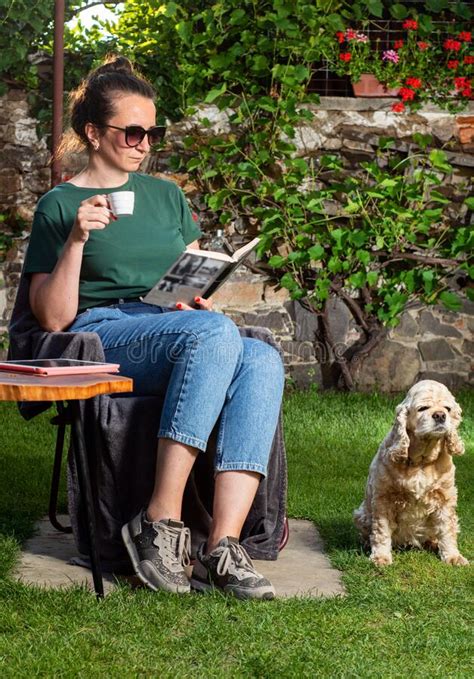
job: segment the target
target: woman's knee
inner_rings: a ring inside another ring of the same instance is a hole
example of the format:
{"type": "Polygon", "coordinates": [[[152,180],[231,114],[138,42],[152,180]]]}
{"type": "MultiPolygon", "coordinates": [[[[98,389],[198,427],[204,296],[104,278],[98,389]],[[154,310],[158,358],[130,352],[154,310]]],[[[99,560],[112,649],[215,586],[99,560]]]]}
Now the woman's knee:
{"type": "Polygon", "coordinates": [[[241,337],[238,328],[232,320],[223,314],[215,312],[203,311],[201,312],[188,312],[204,314],[195,325],[193,332],[196,340],[200,346],[200,350],[204,357],[210,361],[219,363],[230,362],[234,364],[241,359],[243,352],[243,346],[241,337]]]}
{"type": "Polygon", "coordinates": [[[244,338],[243,342],[244,348],[244,363],[249,369],[254,371],[259,380],[270,380],[278,385],[283,386],[285,377],[284,365],[282,359],[278,350],[270,344],[262,340],[254,338],[244,338]]]}

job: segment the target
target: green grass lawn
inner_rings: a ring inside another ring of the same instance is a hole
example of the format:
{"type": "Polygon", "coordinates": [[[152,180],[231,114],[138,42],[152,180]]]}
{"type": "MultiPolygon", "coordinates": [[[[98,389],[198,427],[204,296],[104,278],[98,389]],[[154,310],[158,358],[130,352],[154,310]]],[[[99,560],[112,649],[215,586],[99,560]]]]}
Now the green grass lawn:
{"type": "MultiPolygon", "coordinates": [[[[343,571],[347,597],[323,600],[298,599],[263,602],[239,602],[218,594],[182,596],[141,590],[134,592],[124,585],[99,604],[91,594],[80,589],[47,592],[13,582],[8,575],[18,555],[19,543],[31,533],[33,521],[46,512],[54,432],[47,415],[25,424],[12,404],[0,404],[0,675],[4,677],[43,676],[66,677],[377,677],[474,677],[473,646],[473,569],[445,566],[432,554],[410,551],[396,554],[393,566],[381,571],[372,565],[359,548],[351,519],[352,510],[361,502],[369,463],[391,423],[398,398],[376,395],[305,392],[289,394],[285,401],[285,432],[289,462],[289,515],[314,520],[320,529],[333,564],[343,571]]],[[[465,392],[457,395],[465,413],[461,432],[467,444],[467,455],[456,459],[461,526],[460,549],[468,559],[474,559],[474,518],[472,514],[474,487],[474,394],[465,392]]]]}

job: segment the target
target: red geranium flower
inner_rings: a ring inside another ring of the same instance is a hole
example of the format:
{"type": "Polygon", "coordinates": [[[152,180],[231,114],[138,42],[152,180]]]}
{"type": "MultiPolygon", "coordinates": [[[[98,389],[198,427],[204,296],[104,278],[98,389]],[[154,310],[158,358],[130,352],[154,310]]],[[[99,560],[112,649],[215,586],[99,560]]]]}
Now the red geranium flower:
{"type": "Polygon", "coordinates": [[[461,42],[451,39],[446,39],[443,45],[443,46],[446,50],[459,51],[461,48],[461,42]]]}
{"type": "Polygon", "coordinates": [[[417,44],[420,50],[423,50],[421,51],[428,49],[430,45],[429,44],[429,43],[423,41],[419,41],[417,44]]]}
{"type": "Polygon", "coordinates": [[[472,88],[473,87],[469,86],[463,89],[461,93],[463,97],[471,98],[472,96],[472,88]]]}
{"type": "Polygon", "coordinates": [[[422,84],[422,81],[418,78],[414,77],[410,77],[405,80],[406,84],[416,89],[420,88],[422,84]]]}
{"type": "Polygon", "coordinates": [[[404,22],[403,27],[404,28],[410,30],[416,30],[418,27],[418,23],[416,20],[408,19],[404,22]]]}
{"type": "Polygon", "coordinates": [[[471,32],[466,31],[462,31],[457,36],[460,41],[466,42],[470,42],[471,40],[472,35],[471,32]]]}
{"type": "Polygon", "coordinates": [[[339,57],[341,61],[348,62],[351,60],[351,53],[340,53],[339,57]]]}
{"type": "Polygon", "coordinates": [[[447,63],[447,67],[450,69],[455,69],[458,67],[459,63],[459,61],[457,60],[449,60],[447,63]]]}
{"type": "Polygon", "coordinates": [[[403,112],[405,109],[405,104],[402,102],[397,102],[392,105],[392,111],[397,112],[403,112]]]}
{"type": "Polygon", "coordinates": [[[344,33],[340,31],[336,33],[337,38],[339,43],[343,43],[345,39],[344,33]]]}
{"type": "Polygon", "coordinates": [[[455,77],[454,80],[455,87],[459,90],[469,86],[468,78],[464,77],[455,77]]]}
{"type": "Polygon", "coordinates": [[[394,43],[394,49],[397,50],[403,47],[404,43],[404,41],[402,40],[396,40],[394,43]]]}
{"type": "Polygon", "coordinates": [[[474,64],[474,56],[473,56],[468,55],[464,57],[464,64],[469,65],[470,65],[474,64]]]}
{"type": "Polygon", "coordinates": [[[402,87],[399,92],[400,95],[404,102],[405,101],[413,100],[415,96],[415,91],[411,89],[406,87],[402,87]]]}

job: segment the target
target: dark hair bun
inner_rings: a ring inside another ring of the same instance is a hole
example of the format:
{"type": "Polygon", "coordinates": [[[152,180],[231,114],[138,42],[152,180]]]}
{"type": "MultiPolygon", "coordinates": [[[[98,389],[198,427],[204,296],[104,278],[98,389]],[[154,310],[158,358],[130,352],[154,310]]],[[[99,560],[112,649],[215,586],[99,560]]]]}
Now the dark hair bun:
{"type": "Polygon", "coordinates": [[[95,77],[108,73],[121,73],[127,75],[135,75],[135,70],[132,63],[128,58],[110,53],[105,59],[102,65],[93,70],[89,75],[88,79],[90,80],[95,77]]]}

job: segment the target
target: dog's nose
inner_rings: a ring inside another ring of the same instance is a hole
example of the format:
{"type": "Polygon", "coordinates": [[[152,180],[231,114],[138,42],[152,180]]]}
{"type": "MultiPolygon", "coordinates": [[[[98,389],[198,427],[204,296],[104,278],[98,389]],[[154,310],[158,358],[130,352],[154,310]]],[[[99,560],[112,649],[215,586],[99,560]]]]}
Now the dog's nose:
{"type": "Polygon", "coordinates": [[[441,423],[445,422],[446,418],[446,414],[444,412],[440,411],[437,411],[432,414],[432,416],[436,423],[441,423]]]}

